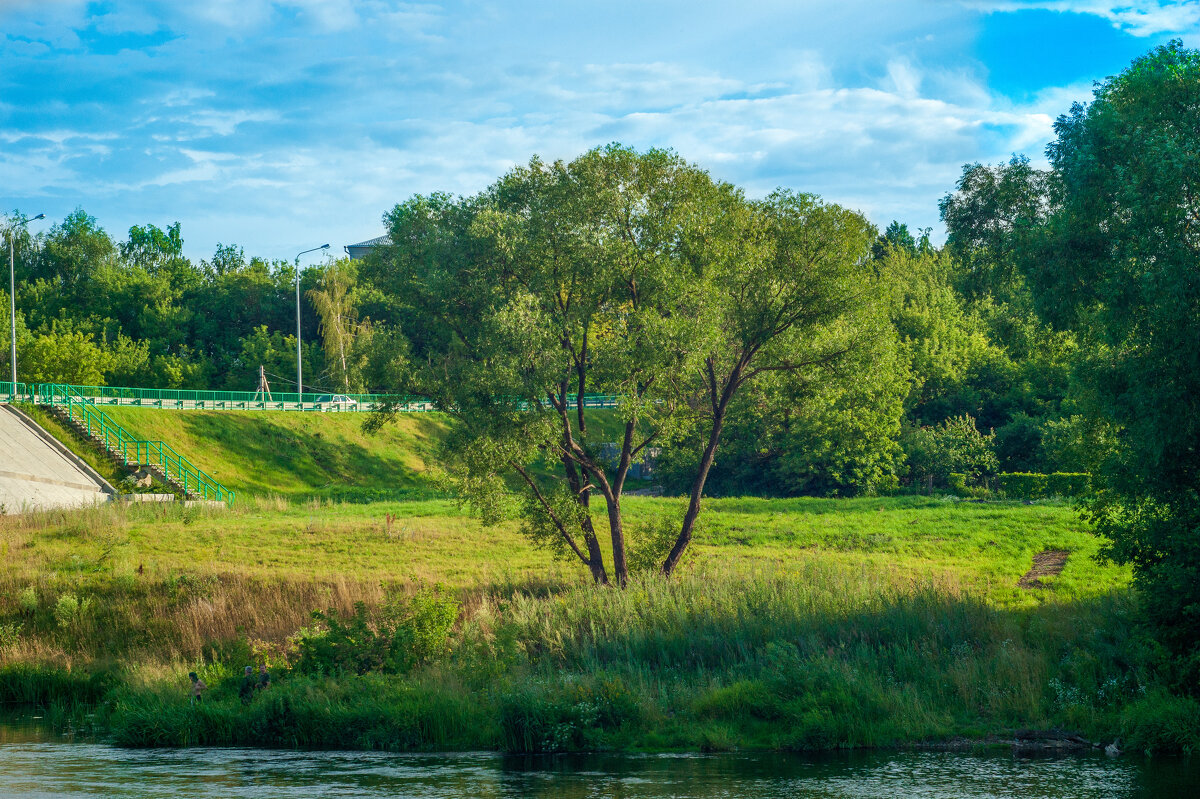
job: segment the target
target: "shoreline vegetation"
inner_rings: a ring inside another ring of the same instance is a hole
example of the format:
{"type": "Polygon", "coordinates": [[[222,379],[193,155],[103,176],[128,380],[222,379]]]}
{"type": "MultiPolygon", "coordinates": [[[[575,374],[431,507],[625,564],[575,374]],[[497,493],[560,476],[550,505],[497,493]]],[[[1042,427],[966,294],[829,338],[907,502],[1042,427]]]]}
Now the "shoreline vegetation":
{"type": "MultiPolygon", "coordinates": [[[[1173,663],[1140,631],[1127,569],[1095,562],[1099,542],[1069,505],[1056,501],[969,503],[934,496],[840,500],[712,499],[693,559],[672,579],[636,573],[625,591],[590,584],[568,566],[528,546],[513,523],[486,530],[448,501],[359,504],[257,500],[231,512],[140,505],[0,518],[0,703],[7,708],[40,706],[58,728],[95,733],[123,746],[235,745],[324,749],[558,751],[807,750],[996,742],[1056,729],[1135,752],[1188,753],[1198,745],[1200,705],[1175,695],[1173,663]],[[236,695],[242,667],[261,663],[270,668],[273,685],[245,706],[236,695]],[[1037,588],[1017,587],[1038,552],[1069,552],[1061,574],[1041,577],[1037,588]],[[187,703],[188,670],[210,686],[199,706],[187,703]]],[[[629,519],[648,526],[683,500],[628,497],[629,519]]]]}

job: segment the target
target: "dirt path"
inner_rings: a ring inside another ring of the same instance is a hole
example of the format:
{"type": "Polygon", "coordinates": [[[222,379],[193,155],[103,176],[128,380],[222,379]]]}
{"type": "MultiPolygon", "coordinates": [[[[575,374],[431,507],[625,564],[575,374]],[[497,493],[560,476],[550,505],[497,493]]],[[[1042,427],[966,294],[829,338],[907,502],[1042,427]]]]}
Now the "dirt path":
{"type": "Polygon", "coordinates": [[[1064,550],[1045,550],[1033,556],[1033,567],[1018,581],[1018,586],[1025,589],[1045,588],[1050,587],[1040,580],[1044,577],[1055,576],[1061,573],[1071,552],[1064,550]]]}

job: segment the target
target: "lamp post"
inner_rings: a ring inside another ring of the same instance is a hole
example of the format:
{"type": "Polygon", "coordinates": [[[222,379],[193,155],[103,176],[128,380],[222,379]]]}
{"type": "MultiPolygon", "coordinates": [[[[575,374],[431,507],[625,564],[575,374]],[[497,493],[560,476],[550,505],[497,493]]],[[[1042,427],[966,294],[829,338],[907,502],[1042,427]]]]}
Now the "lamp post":
{"type": "Polygon", "coordinates": [[[327,243],[320,246],[298,253],[295,259],[296,273],[296,311],[297,339],[297,388],[298,398],[301,408],[303,403],[302,390],[302,366],[301,343],[301,316],[300,293],[300,276],[299,257],[308,253],[327,249],[331,246],[327,243]]]}
{"type": "Polygon", "coordinates": [[[35,217],[21,221],[9,229],[10,269],[10,318],[11,326],[10,330],[11,340],[11,374],[12,390],[15,394],[17,379],[16,329],[15,318],[15,272],[14,249],[14,236],[17,229],[23,227],[32,221],[45,219],[44,213],[40,213],[35,217]]]}

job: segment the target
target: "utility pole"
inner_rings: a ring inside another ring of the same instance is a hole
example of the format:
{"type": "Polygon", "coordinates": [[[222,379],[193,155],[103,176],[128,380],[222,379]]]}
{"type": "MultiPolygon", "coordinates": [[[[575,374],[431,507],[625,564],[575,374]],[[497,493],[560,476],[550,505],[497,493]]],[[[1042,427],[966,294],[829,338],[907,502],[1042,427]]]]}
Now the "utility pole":
{"type": "Polygon", "coordinates": [[[254,400],[258,401],[261,395],[263,403],[272,401],[269,385],[265,375],[264,367],[260,364],[259,371],[259,379],[258,386],[255,393],[254,400]]]}

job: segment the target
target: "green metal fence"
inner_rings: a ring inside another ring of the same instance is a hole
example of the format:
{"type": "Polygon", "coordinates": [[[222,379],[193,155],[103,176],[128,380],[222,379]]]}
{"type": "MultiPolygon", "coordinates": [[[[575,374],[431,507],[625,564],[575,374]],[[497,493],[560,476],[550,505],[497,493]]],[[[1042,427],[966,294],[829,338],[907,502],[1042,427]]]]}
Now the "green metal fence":
{"type": "Polygon", "coordinates": [[[138,439],[97,408],[91,399],[79,393],[78,387],[60,384],[37,384],[35,392],[35,402],[60,408],[74,421],[80,424],[89,436],[101,441],[106,449],[122,459],[125,465],[156,465],[167,478],[180,485],[186,495],[196,495],[206,499],[223,501],[232,506],[235,494],[189,461],[164,442],[138,439]]]}
{"type": "MultiPolygon", "coordinates": [[[[270,410],[320,412],[370,412],[388,402],[396,403],[399,411],[406,413],[435,411],[435,404],[427,398],[407,395],[373,394],[273,393],[268,397],[256,392],[137,388],[129,387],[69,385],[77,396],[88,398],[97,406],[128,406],[180,410],[270,410]]],[[[615,408],[619,398],[610,395],[588,394],[583,397],[586,408],[615,408]]],[[[25,391],[27,396],[40,396],[42,384],[34,384],[25,391]]],[[[55,387],[61,384],[43,384],[55,387]]],[[[0,383],[0,388],[10,384],[0,383]]]]}
{"type": "Polygon", "coordinates": [[[379,394],[336,394],[309,392],[302,394],[281,392],[268,395],[257,392],[169,389],[102,386],[72,386],[78,393],[91,399],[98,405],[122,405],[181,410],[185,409],[208,410],[276,410],[334,412],[364,412],[373,410],[385,401],[398,400],[406,412],[432,411],[432,404],[422,398],[379,394]]]}
{"type": "MultiPolygon", "coordinates": [[[[97,406],[127,406],[179,410],[267,410],[321,412],[370,412],[388,402],[394,402],[401,413],[427,412],[436,410],[434,403],[426,398],[407,395],[378,394],[272,393],[269,397],[257,392],[170,389],[54,384],[33,384],[0,382],[0,402],[34,401],[42,403],[43,387],[54,389],[66,385],[77,397],[89,399],[97,406]]],[[[591,409],[616,408],[619,398],[613,395],[585,394],[584,406],[591,409]]],[[[575,399],[571,396],[569,404],[574,405],[575,399]]]]}
{"type": "Polygon", "coordinates": [[[30,389],[28,385],[22,382],[14,383],[6,381],[0,381],[0,402],[18,402],[29,401],[30,397],[30,389]]]}

